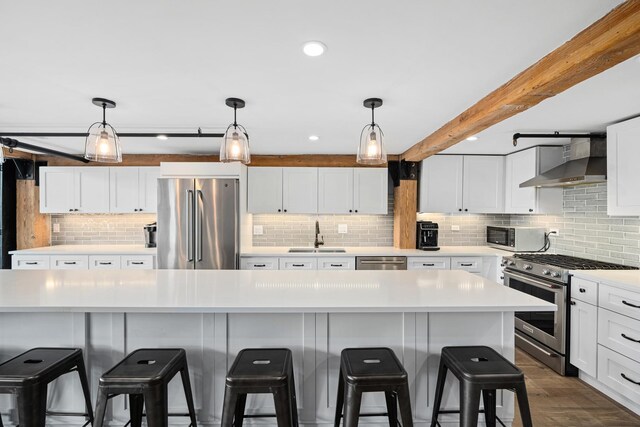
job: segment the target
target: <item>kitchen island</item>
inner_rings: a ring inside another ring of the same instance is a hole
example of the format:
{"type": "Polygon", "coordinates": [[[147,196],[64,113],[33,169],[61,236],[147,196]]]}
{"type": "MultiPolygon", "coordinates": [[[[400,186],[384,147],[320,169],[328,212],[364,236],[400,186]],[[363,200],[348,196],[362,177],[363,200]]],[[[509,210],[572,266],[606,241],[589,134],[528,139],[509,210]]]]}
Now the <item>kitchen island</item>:
{"type": "MultiPolygon", "coordinates": [[[[293,351],[300,418],[304,425],[332,424],[340,352],[343,348],[357,346],[388,346],[395,351],[410,376],[411,399],[416,425],[426,425],[430,417],[440,350],[445,345],[489,345],[510,359],[514,358],[514,311],[553,311],[553,305],[464,271],[189,271],[163,270],[63,271],[0,271],[0,361],[34,346],[75,346],[85,349],[89,378],[94,396],[99,376],[130,351],[143,347],[181,347],[187,350],[199,422],[203,425],[217,425],[221,412],[225,374],[238,351],[247,347],[288,347],[293,351]]],[[[50,409],[82,411],[82,400],[74,378],[65,378],[50,386],[50,409]]],[[[178,380],[170,385],[169,412],[184,412],[185,405],[178,380]]],[[[114,425],[123,425],[128,419],[124,398],[113,399],[113,411],[108,414],[114,425]]],[[[272,412],[272,400],[265,394],[248,399],[248,412],[272,412]]],[[[507,392],[498,396],[499,414],[509,424],[513,417],[513,397],[507,392]]],[[[384,396],[372,395],[363,400],[363,412],[383,412],[384,396]]],[[[457,407],[457,388],[451,380],[443,401],[446,408],[457,407]]],[[[7,427],[18,420],[6,414],[13,405],[4,395],[0,401],[0,411],[7,427]]],[[[50,417],[50,422],[65,425],[82,425],[81,419],[50,417]]],[[[442,416],[443,425],[455,425],[456,416],[442,416]]],[[[384,424],[384,418],[364,418],[363,423],[384,424]]],[[[187,425],[186,419],[172,418],[174,425],[187,425]]]]}

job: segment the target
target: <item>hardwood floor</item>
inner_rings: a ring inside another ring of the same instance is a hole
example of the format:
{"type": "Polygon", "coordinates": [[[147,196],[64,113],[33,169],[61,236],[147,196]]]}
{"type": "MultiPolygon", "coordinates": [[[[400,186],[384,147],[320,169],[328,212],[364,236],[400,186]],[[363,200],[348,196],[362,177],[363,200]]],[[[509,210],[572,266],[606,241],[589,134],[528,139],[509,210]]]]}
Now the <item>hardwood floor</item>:
{"type": "MultiPolygon", "coordinates": [[[[640,417],[630,411],[575,377],[562,377],[529,355],[516,349],[516,364],[525,374],[529,402],[535,427],[567,427],[571,426],[582,427],[600,426],[619,427],[640,426],[640,417]]],[[[513,427],[522,427],[516,406],[516,417],[513,427]]]]}

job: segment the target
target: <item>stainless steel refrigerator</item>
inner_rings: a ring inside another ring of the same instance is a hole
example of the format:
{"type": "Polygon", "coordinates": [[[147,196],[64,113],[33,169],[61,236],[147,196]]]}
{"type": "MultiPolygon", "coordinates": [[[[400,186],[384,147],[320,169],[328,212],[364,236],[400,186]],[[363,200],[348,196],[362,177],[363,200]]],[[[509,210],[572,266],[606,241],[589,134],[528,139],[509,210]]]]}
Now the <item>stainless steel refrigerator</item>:
{"type": "Polygon", "coordinates": [[[159,269],[237,269],[239,261],[239,184],[237,179],[178,178],[159,178],[158,184],[157,243],[157,261],[159,269]]]}

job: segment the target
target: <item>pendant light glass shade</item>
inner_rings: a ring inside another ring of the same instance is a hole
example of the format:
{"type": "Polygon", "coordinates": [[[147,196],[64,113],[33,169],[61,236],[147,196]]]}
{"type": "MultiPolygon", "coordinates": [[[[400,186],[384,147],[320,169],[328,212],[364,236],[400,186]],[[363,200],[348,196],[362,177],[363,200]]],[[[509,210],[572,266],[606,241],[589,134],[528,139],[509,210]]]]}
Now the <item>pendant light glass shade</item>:
{"type": "Polygon", "coordinates": [[[119,138],[114,128],[106,122],[106,108],[115,108],[115,102],[102,98],[94,98],[92,101],[94,105],[101,107],[103,111],[103,118],[101,122],[96,122],[91,125],[88,130],[85,142],[85,149],[84,158],[91,161],[107,163],[118,163],[122,162],[122,153],[119,138]]]}
{"type": "Polygon", "coordinates": [[[249,164],[251,160],[250,158],[249,137],[245,128],[237,123],[236,118],[236,109],[243,108],[245,104],[243,100],[235,98],[227,98],[226,105],[234,109],[234,121],[227,129],[224,135],[220,150],[219,161],[227,163],[230,162],[240,162],[244,164],[249,164]]]}
{"type": "Polygon", "coordinates": [[[383,142],[384,135],[380,127],[375,123],[374,116],[374,109],[382,105],[382,100],[377,98],[369,98],[362,104],[367,108],[371,108],[372,119],[370,124],[364,126],[361,132],[356,161],[360,164],[371,165],[379,165],[387,163],[387,154],[383,142]]]}

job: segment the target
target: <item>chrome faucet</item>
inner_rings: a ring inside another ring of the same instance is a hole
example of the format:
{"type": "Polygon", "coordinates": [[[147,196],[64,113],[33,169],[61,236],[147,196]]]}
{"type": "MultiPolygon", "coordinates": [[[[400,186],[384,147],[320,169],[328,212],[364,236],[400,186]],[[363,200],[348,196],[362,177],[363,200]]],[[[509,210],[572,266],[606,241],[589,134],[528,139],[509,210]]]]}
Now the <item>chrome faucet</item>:
{"type": "Polygon", "coordinates": [[[314,248],[318,249],[320,245],[324,245],[324,241],[323,236],[320,236],[320,240],[319,241],[318,237],[320,234],[320,229],[318,220],[316,220],[315,225],[315,235],[314,248]]]}

